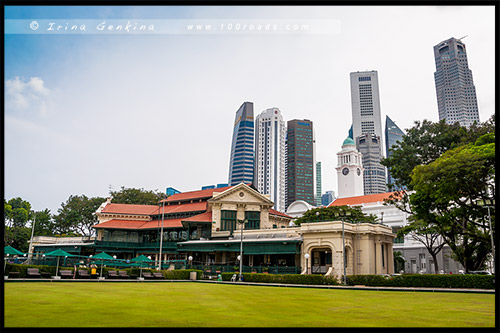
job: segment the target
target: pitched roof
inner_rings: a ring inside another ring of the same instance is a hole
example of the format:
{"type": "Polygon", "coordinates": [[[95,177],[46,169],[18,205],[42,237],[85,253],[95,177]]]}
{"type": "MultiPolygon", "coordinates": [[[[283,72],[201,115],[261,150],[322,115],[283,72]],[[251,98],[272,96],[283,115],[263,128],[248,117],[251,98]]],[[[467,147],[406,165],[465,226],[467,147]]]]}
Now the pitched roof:
{"type": "Polygon", "coordinates": [[[387,192],[385,193],[381,193],[368,195],[351,197],[339,198],[333,201],[328,207],[334,206],[353,205],[359,205],[367,203],[382,202],[387,199],[392,195],[398,192],[387,192]]]}
{"type": "Polygon", "coordinates": [[[108,203],[103,209],[100,213],[115,213],[122,214],[145,215],[149,215],[153,214],[155,210],[158,210],[158,206],[154,205],[144,205],[126,204],[108,203]]]}
{"type": "Polygon", "coordinates": [[[270,207],[269,212],[270,214],[279,216],[286,217],[292,219],[294,218],[284,213],[278,211],[271,208],[270,207]]]}
{"type": "Polygon", "coordinates": [[[144,221],[122,220],[116,219],[112,219],[114,220],[111,220],[94,225],[93,228],[97,228],[116,229],[138,229],[144,224],[148,222],[144,221]]]}
{"type": "Polygon", "coordinates": [[[212,211],[203,213],[187,218],[182,219],[182,221],[197,222],[212,222],[212,211]]]}
{"type": "MultiPolygon", "coordinates": [[[[164,214],[168,214],[185,212],[198,211],[206,211],[207,209],[207,202],[205,201],[203,202],[185,203],[179,204],[165,205],[165,207],[164,214]]],[[[151,213],[156,215],[158,214],[162,214],[163,208],[164,207],[157,207],[157,208],[156,212],[151,213]]]]}
{"type": "MultiPolygon", "coordinates": [[[[181,221],[185,218],[177,218],[173,219],[164,219],[163,222],[163,228],[181,228],[183,227],[181,221]]],[[[145,223],[138,228],[142,230],[147,229],[154,229],[161,228],[162,224],[162,220],[154,220],[145,223]]]]}
{"type": "Polygon", "coordinates": [[[199,199],[206,198],[210,198],[212,197],[214,192],[222,192],[234,186],[227,186],[229,187],[213,188],[207,189],[187,192],[177,193],[170,196],[166,199],[162,200],[161,202],[166,201],[164,202],[181,201],[199,199]]]}

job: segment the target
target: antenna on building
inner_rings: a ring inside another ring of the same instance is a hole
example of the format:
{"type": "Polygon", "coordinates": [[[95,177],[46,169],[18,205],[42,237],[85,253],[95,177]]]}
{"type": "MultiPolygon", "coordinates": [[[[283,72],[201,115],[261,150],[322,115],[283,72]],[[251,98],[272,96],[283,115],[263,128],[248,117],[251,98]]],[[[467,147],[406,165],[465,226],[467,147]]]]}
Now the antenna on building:
{"type": "Polygon", "coordinates": [[[469,35],[466,35],[462,37],[457,40],[460,41],[468,36],[469,35]]]}

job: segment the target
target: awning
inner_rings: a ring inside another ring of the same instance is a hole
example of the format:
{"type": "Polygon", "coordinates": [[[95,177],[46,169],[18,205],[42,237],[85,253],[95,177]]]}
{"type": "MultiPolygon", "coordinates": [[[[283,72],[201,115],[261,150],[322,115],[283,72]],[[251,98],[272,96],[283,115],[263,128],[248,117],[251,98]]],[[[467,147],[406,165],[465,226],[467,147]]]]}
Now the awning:
{"type": "MultiPolygon", "coordinates": [[[[243,241],[243,253],[247,255],[274,254],[300,254],[300,248],[301,240],[295,239],[291,240],[289,239],[282,239],[280,240],[275,240],[243,241]]],[[[240,240],[221,240],[219,241],[190,241],[177,243],[177,252],[186,252],[190,251],[195,252],[214,252],[218,251],[225,252],[240,252],[240,240]]]]}

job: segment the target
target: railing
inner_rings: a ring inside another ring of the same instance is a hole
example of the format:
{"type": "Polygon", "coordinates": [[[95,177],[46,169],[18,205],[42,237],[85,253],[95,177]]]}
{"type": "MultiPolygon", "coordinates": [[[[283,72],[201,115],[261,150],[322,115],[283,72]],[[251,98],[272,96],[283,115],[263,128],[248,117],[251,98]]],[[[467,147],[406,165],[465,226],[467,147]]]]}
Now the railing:
{"type": "MultiPolygon", "coordinates": [[[[300,267],[292,266],[242,266],[242,273],[258,273],[281,274],[300,274],[300,267]]],[[[231,265],[227,264],[223,265],[189,265],[189,264],[185,267],[188,269],[193,269],[202,270],[205,276],[213,276],[219,273],[232,272],[239,272],[239,265],[231,265]]]]}
{"type": "MultiPolygon", "coordinates": [[[[152,248],[159,249],[159,242],[127,242],[105,241],[96,241],[95,244],[99,247],[111,247],[118,248],[133,249],[137,249],[152,248]]],[[[177,242],[163,241],[162,244],[162,249],[176,249],[177,245],[177,242]]]]}

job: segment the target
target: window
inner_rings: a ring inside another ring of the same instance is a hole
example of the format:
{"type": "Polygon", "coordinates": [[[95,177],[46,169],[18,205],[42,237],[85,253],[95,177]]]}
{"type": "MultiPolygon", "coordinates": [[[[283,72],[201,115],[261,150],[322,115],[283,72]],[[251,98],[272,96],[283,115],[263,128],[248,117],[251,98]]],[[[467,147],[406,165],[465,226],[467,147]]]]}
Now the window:
{"type": "Polygon", "coordinates": [[[247,223],[245,227],[247,229],[260,229],[260,212],[248,211],[246,212],[245,213],[245,218],[247,221],[247,223]]]}
{"type": "Polygon", "coordinates": [[[236,211],[222,210],[221,213],[221,230],[224,231],[234,231],[236,228],[236,211]]]}

